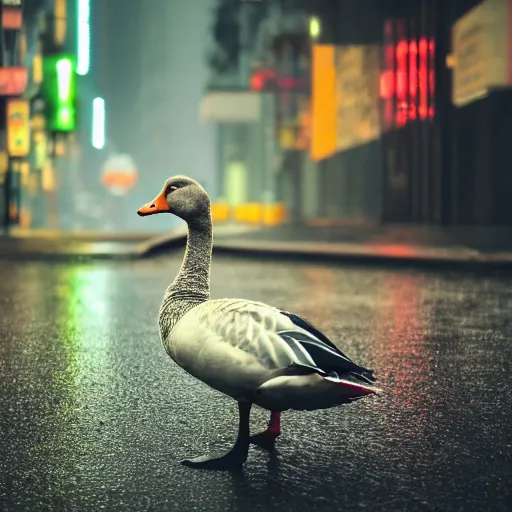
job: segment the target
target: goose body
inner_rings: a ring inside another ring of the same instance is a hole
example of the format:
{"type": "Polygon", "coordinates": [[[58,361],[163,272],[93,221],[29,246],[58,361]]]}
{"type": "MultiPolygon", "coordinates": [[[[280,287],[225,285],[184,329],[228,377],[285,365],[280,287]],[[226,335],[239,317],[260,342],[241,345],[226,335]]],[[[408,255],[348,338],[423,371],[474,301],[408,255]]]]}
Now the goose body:
{"type": "Polygon", "coordinates": [[[374,392],[368,370],[357,365],[335,347],[299,325],[299,317],[281,311],[263,303],[239,299],[221,299],[207,301],[194,307],[179,320],[164,343],[167,353],[175,362],[193,376],[219,391],[239,401],[247,401],[272,411],[321,409],[340,405],[374,392]]]}
{"type": "Polygon", "coordinates": [[[203,456],[183,461],[187,466],[215,469],[229,469],[245,462],[250,441],[268,447],[280,434],[280,412],[291,409],[300,410],[323,409],[350,403],[371,394],[377,394],[372,371],[358,365],[336,347],[321,331],[299,316],[263,303],[242,299],[210,299],[210,269],[213,240],[209,197],[204,189],[195,181],[185,176],[177,176],[167,180],[160,194],[151,202],[142,207],[138,212],[141,217],[158,213],[173,213],[186,221],[189,227],[186,252],[180,271],[165,293],[159,314],[160,337],[168,355],[189,374],[237,401],[240,415],[238,437],[234,447],[226,454],[219,456],[203,456]],[[272,411],[268,429],[254,437],[249,436],[249,415],[253,404],[272,411]]]}

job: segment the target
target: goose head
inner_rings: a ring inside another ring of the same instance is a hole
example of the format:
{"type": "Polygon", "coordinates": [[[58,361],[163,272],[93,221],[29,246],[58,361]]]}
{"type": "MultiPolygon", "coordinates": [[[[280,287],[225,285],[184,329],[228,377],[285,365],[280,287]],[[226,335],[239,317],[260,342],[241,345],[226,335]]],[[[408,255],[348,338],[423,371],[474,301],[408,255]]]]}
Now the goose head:
{"type": "Polygon", "coordinates": [[[147,216],[162,213],[171,213],[179,217],[190,224],[201,220],[210,218],[210,199],[205,189],[196,181],[186,176],[180,175],[167,179],[160,193],[156,196],[154,200],[141,207],[137,212],[139,216],[147,216]]]}

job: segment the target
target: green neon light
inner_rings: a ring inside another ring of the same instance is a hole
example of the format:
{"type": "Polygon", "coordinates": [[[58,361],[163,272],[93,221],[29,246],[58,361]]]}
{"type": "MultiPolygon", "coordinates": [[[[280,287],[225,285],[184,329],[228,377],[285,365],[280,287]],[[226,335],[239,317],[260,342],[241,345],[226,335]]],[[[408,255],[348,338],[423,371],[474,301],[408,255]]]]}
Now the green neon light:
{"type": "Polygon", "coordinates": [[[72,64],[71,59],[63,58],[57,61],[57,74],[58,92],[59,100],[64,103],[68,102],[70,98],[71,86],[72,68],[72,64]]]}

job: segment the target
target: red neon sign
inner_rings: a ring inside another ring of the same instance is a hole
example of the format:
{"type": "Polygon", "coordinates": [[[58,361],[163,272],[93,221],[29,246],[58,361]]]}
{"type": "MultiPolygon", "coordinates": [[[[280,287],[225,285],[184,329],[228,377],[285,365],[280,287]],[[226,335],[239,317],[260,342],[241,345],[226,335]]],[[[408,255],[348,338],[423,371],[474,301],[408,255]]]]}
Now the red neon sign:
{"type": "Polygon", "coordinates": [[[423,37],[418,40],[409,41],[401,38],[397,43],[387,43],[384,54],[385,68],[380,79],[380,95],[383,100],[383,116],[385,128],[389,129],[393,126],[404,127],[409,121],[419,119],[424,120],[433,118],[435,113],[433,98],[435,83],[434,58],[435,45],[433,40],[423,37]]]}

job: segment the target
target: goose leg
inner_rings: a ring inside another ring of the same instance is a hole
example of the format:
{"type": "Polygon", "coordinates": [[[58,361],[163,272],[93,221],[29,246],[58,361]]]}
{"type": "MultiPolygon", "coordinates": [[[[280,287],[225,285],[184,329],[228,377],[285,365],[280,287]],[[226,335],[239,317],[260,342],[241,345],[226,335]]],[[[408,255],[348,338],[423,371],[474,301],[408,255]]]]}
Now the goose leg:
{"type": "Polygon", "coordinates": [[[182,464],[188,467],[203,469],[230,470],[238,468],[246,462],[248,454],[249,444],[249,423],[251,403],[238,402],[239,416],[239,427],[238,436],[235,444],[229,452],[223,455],[217,456],[211,455],[200,456],[195,458],[182,461],[182,464]]]}
{"type": "Polygon", "coordinates": [[[271,412],[271,414],[267,429],[259,434],[254,435],[250,437],[250,442],[259,446],[263,448],[270,449],[273,447],[276,439],[281,433],[280,424],[280,412],[271,412]]]}

